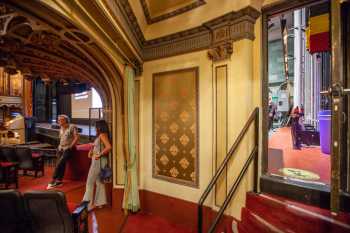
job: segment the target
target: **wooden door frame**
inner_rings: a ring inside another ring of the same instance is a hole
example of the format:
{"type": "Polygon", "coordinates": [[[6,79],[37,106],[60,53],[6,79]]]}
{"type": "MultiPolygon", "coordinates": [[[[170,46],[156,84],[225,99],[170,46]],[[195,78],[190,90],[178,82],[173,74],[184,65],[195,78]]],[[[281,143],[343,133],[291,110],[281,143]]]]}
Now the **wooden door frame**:
{"type": "MultiPolygon", "coordinates": [[[[320,3],[326,1],[312,0],[282,0],[274,4],[268,5],[262,8],[262,66],[263,64],[262,77],[261,94],[262,100],[262,174],[260,182],[260,187],[262,192],[274,194],[299,201],[305,203],[329,209],[330,207],[330,189],[328,186],[313,184],[308,184],[301,182],[284,179],[281,177],[275,177],[267,175],[268,163],[268,35],[267,22],[270,17],[287,11],[299,8],[315,3],[320,3]]],[[[345,193],[340,193],[340,201],[342,204],[342,209],[350,210],[350,205],[346,206],[344,203],[350,203],[350,196],[345,193]]]]}

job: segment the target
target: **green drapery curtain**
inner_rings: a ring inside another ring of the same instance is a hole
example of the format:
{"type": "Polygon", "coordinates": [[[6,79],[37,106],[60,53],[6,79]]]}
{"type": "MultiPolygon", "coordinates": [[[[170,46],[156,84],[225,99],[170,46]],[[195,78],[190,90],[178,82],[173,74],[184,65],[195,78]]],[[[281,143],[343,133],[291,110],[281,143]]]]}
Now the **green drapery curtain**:
{"type": "Polygon", "coordinates": [[[134,70],[129,66],[125,66],[124,89],[124,140],[125,146],[124,150],[125,154],[125,162],[126,166],[124,166],[125,170],[125,183],[123,203],[123,209],[128,211],[135,212],[139,210],[140,206],[138,186],[137,165],[137,158],[135,140],[134,104],[135,88],[135,80],[134,82],[135,75],[134,70]]]}

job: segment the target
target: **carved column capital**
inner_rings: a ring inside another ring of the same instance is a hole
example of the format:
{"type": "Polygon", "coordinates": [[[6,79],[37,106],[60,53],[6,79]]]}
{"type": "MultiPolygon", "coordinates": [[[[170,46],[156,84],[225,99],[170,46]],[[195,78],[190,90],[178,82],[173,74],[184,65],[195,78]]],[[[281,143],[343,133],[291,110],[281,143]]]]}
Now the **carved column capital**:
{"type": "Polygon", "coordinates": [[[208,56],[210,60],[217,61],[225,60],[230,58],[233,52],[232,39],[230,36],[230,25],[227,23],[223,24],[214,26],[216,27],[210,28],[212,37],[212,42],[210,47],[208,51],[208,56]]]}
{"type": "Polygon", "coordinates": [[[228,42],[223,43],[209,49],[208,51],[208,55],[209,59],[214,61],[214,62],[223,60],[228,59],[230,58],[233,52],[233,49],[232,42],[228,41],[228,42]]]}

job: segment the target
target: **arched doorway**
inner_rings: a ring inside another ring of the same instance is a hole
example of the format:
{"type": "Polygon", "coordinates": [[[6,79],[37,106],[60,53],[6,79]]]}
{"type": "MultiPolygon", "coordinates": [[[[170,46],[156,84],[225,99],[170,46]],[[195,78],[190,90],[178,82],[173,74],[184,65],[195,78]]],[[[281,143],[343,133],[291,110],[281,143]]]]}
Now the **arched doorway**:
{"type": "Polygon", "coordinates": [[[121,73],[119,69],[120,65],[114,61],[99,47],[97,43],[90,38],[88,34],[80,30],[68,19],[56,11],[45,6],[37,2],[33,3],[23,2],[15,2],[8,1],[0,4],[0,17],[1,21],[0,34],[0,63],[9,73],[19,70],[27,80],[32,80],[38,78],[45,81],[55,80],[84,82],[94,87],[101,96],[104,112],[103,117],[110,124],[112,131],[114,178],[114,184],[116,184],[117,176],[117,170],[115,156],[122,153],[122,138],[122,120],[121,113],[122,95],[121,96],[122,84],[121,73]]]}

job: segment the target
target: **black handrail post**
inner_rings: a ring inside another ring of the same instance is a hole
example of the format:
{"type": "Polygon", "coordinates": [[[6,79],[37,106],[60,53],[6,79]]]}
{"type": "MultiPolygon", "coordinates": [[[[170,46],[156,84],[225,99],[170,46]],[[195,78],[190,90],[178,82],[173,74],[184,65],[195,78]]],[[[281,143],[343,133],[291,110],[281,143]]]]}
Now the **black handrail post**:
{"type": "Polygon", "coordinates": [[[259,161],[259,110],[260,109],[256,108],[255,126],[255,143],[256,149],[257,147],[256,153],[254,157],[254,192],[257,193],[258,193],[259,174],[259,165],[258,167],[259,161]]]}
{"type": "Polygon", "coordinates": [[[202,204],[200,203],[198,207],[198,224],[197,229],[198,227],[198,233],[202,233],[203,218],[202,214],[203,210],[202,212],[203,208],[202,210],[202,204]]]}
{"type": "Polygon", "coordinates": [[[198,233],[203,233],[203,206],[206,199],[211,191],[215,185],[219,177],[222,173],[227,164],[237,149],[241,142],[244,136],[247,132],[254,121],[255,127],[254,131],[255,135],[254,148],[243,168],[238,178],[231,189],[230,193],[228,197],[226,197],[225,201],[219,212],[219,213],[214,222],[209,229],[209,232],[213,232],[220,218],[223,214],[227,206],[239,184],[242,178],[254,158],[254,191],[257,192],[258,190],[258,171],[259,137],[259,109],[257,106],[251,114],[248,120],[245,124],[243,128],[237,137],[230,150],[221,164],[217,170],[214,176],[211,180],[201,197],[198,204],[198,227],[198,233]]]}

